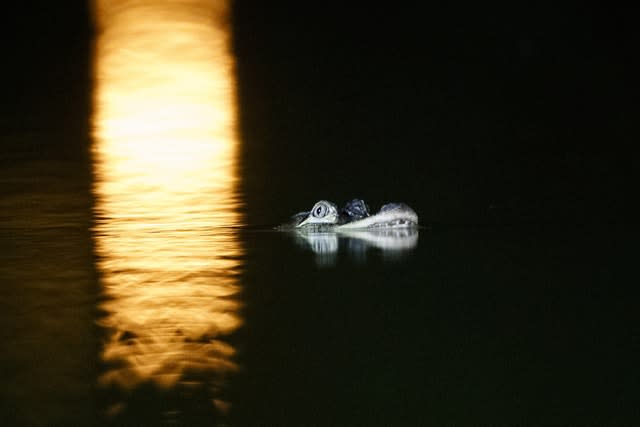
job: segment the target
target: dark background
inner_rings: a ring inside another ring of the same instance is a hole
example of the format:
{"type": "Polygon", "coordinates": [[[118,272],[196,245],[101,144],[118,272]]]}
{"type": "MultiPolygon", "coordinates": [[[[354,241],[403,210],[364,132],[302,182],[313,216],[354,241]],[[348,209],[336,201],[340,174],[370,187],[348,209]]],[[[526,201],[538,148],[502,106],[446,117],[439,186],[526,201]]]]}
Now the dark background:
{"type": "Polygon", "coordinates": [[[638,136],[635,78],[637,71],[632,65],[635,42],[630,10],[600,6],[489,5],[439,4],[415,8],[377,4],[344,7],[337,3],[316,7],[284,5],[246,5],[241,2],[235,13],[235,35],[246,162],[246,186],[265,212],[273,203],[273,186],[286,193],[297,191],[306,202],[323,197],[343,200],[358,195],[370,201],[403,200],[420,207],[421,218],[434,222],[615,221],[630,217],[627,202],[634,192],[628,181],[633,167],[629,149],[638,136]]]}
{"type": "MultiPolygon", "coordinates": [[[[639,137],[635,56],[637,37],[633,27],[633,9],[610,5],[548,6],[537,3],[506,6],[437,4],[413,7],[368,3],[304,5],[293,2],[238,2],[233,7],[233,35],[237,66],[242,156],[243,189],[250,223],[272,223],[323,198],[341,203],[352,197],[364,197],[374,208],[387,201],[404,201],[416,207],[424,222],[444,223],[581,222],[587,221],[622,222],[634,219],[629,201],[635,192],[631,184],[635,160],[629,149],[639,137]],[[278,202],[284,192],[294,206],[278,202]]],[[[91,31],[89,6],[82,0],[58,6],[49,2],[16,2],[3,19],[3,99],[0,123],[4,143],[11,144],[11,134],[44,131],[49,136],[30,140],[34,150],[61,149],[71,155],[87,148],[90,108],[90,65],[91,31]]]]}

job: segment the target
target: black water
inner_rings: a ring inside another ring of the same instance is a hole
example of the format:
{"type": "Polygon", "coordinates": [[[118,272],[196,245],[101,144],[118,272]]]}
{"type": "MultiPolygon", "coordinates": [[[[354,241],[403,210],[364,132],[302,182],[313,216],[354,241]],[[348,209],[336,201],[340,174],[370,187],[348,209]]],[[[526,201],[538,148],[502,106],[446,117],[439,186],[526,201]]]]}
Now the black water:
{"type": "Polygon", "coordinates": [[[578,17],[563,11],[554,17],[542,9],[478,15],[439,8],[428,15],[372,9],[366,19],[351,11],[331,12],[240,5],[234,12],[242,148],[241,179],[242,212],[247,224],[234,232],[242,252],[238,277],[241,327],[221,339],[236,350],[233,358],[239,369],[220,378],[207,370],[191,373],[196,380],[216,376],[215,388],[159,387],[150,381],[127,390],[100,386],[98,378],[113,367],[101,361],[105,333],[98,324],[104,297],[96,265],[89,127],[91,109],[90,34],[82,17],[51,9],[32,18],[31,27],[8,27],[15,40],[10,67],[2,77],[8,94],[2,109],[0,173],[0,417],[6,425],[532,425],[635,425],[638,421],[638,324],[636,320],[635,215],[631,208],[633,163],[626,151],[639,136],[630,82],[634,73],[627,56],[629,23],[623,10],[588,10],[578,17]],[[389,201],[405,201],[419,213],[423,224],[416,247],[398,253],[341,239],[334,254],[318,254],[291,235],[269,228],[322,197],[339,203],[360,196],[376,207],[389,201]],[[68,18],[65,32],[47,16],[68,18]],[[228,411],[212,404],[213,398],[229,402],[228,411]]]}

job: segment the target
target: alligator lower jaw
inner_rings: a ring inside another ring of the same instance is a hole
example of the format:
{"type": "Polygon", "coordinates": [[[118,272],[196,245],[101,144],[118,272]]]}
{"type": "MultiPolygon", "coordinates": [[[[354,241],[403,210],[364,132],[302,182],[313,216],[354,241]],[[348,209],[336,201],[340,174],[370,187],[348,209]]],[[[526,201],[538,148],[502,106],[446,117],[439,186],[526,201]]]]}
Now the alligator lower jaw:
{"type": "Polygon", "coordinates": [[[416,227],[418,224],[418,218],[413,211],[408,212],[405,210],[394,210],[392,211],[386,211],[366,218],[341,225],[335,227],[337,230],[344,229],[375,229],[398,228],[416,227]]]}
{"type": "Polygon", "coordinates": [[[412,219],[406,218],[397,218],[389,221],[379,221],[375,222],[369,221],[358,221],[351,223],[341,225],[329,224],[311,224],[296,228],[296,230],[307,232],[330,232],[368,230],[382,230],[405,229],[415,228],[418,227],[418,223],[412,219]]]}
{"type": "Polygon", "coordinates": [[[375,229],[398,228],[410,228],[417,227],[418,223],[410,219],[399,218],[390,221],[378,222],[371,223],[365,226],[361,226],[355,223],[346,224],[341,226],[336,226],[336,229],[375,229]]]}
{"type": "Polygon", "coordinates": [[[378,230],[389,229],[410,228],[414,228],[418,226],[418,223],[414,221],[405,219],[395,219],[397,220],[382,222],[377,222],[365,225],[352,223],[346,225],[338,226],[334,228],[336,231],[345,230],[378,230]]]}

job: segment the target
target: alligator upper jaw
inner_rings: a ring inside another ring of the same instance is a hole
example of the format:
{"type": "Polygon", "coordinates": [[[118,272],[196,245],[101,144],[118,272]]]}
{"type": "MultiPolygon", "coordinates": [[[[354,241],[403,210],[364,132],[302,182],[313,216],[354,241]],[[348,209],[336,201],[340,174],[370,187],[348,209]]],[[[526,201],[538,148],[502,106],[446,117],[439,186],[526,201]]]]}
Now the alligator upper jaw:
{"type": "Polygon", "coordinates": [[[414,211],[405,207],[404,209],[395,209],[386,211],[355,221],[334,227],[338,230],[345,229],[367,229],[390,228],[405,228],[416,227],[418,224],[418,218],[414,211]]]}

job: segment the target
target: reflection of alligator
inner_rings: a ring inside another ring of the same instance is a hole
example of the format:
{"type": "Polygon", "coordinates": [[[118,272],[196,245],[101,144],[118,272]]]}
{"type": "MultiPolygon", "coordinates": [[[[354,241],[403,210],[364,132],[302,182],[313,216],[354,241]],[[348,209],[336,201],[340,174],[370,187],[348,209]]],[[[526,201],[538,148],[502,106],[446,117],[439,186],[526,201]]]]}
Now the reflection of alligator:
{"type": "Polygon", "coordinates": [[[402,229],[348,230],[337,232],[302,232],[297,230],[296,236],[302,241],[305,241],[315,253],[332,253],[338,251],[338,239],[341,238],[347,241],[349,250],[355,247],[363,248],[372,247],[381,249],[384,251],[394,251],[411,249],[416,246],[418,239],[418,230],[415,228],[406,228],[402,229]]]}
{"type": "Polygon", "coordinates": [[[386,259],[395,259],[409,253],[418,243],[419,231],[417,227],[389,228],[363,229],[342,229],[338,231],[311,231],[303,227],[293,229],[296,240],[302,246],[310,249],[316,254],[318,263],[322,265],[333,265],[338,255],[339,251],[344,250],[350,255],[361,260],[365,259],[369,248],[381,249],[386,259]]]}
{"type": "Polygon", "coordinates": [[[383,206],[378,213],[370,215],[367,205],[361,199],[354,199],[346,204],[342,210],[338,211],[336,204],[323,200],[316,203],[310,212],[302,212],[293,216],[289,227],[314,231],[335,231],[361,229],[376,229],[405,228],[416,227],[418,223],[418,216],[409,206],[403,203],[390,203],[383,206]]]}

